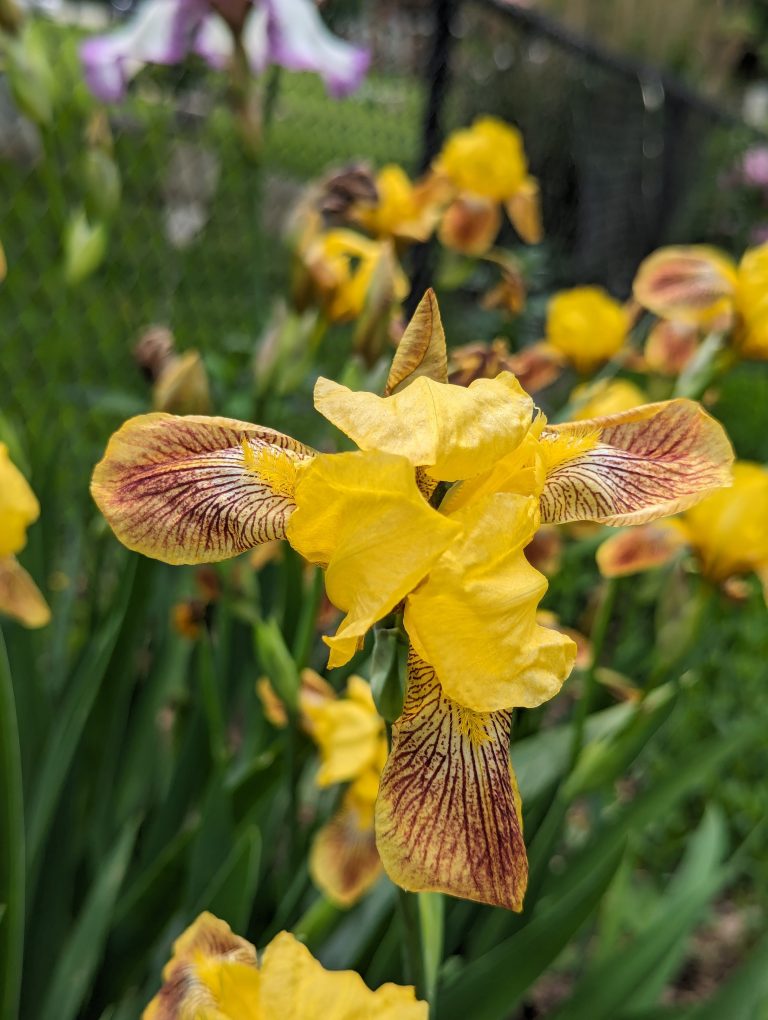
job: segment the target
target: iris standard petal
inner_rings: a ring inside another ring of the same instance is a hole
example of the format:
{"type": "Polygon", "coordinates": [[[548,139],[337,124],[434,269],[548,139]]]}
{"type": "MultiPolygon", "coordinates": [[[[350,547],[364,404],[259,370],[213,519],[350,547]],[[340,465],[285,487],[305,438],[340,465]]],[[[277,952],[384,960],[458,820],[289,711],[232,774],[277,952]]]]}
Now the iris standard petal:
{"type": "Polygon", "coordinates": [[[423,375],[438,383],[447,383],[448,379],[446,341],[435,292],[430,288],[424,294],[397,347],[386,383],[385,397],[398,392],[423,375]]]}
{"type": "Polygon", "coordinates": [[[509,757],[510,712],[477,713],[458,705],[443,693],[434,670],[411,651],[409,655],[407,693],[402,715],[394,726],[392,749],[382,776],[376,810],[376,837],[380,856],[390,878],[398,885],[412,891],[432,890],[520,911],[527,882],[527,861],[515,784],[509,757]]]}
{"type": "Polygon", "coordinates": [[[274,430],[226,418],[192,416],[180,417],[159,413],[133,417],[111,438],[103,459],[94,471],[91,489],[94,499],[121,542],[133,550],[170,563],[211,562],[231,557],[265,541],[285,537],[286,524],[294,507],[295,466],[313,455],[311,449],[274,430]]]}
{"type": "Polygon", "coordinates": [[[145,0],[125,26],[105,35],[86,39],[79,48],[86,83],[93,94],[103,102],[118,102],[123,99],[129,82],[145,63],[169,65],[181,62],[193,46],[194,39],[209,10],[206,0],[145,0]]]}
{"type": "Polygon", "coordinates": [[[467,388],[438,382],[422,375],[404,389],[388,397],[381,397],[368,392],[354,392],[340,384],[320,377],[315,388],[315,408],[364,450],[377,450],[406,457],[413,466],[423,466],[434,479],[450,481],[471,477],[486,470],[520,444],[531,425],[533,403],[512,374],[505,372],[493,379],[478,379],[467,388]]]}
{"type": "Polygon", "coordinates": [[[706,494],[730,483],[733,451],[723,427],[694,402],[681,399],[647,405],[604,418],[550,427],[542,435],[542,452],[549,469],[540,504],[543,522],[595,521],[607,524],[639,524],[681,511],[699,501],[706,494]]]}
{"type": "Polygon", "coordinates": [[[523,552],[538,526],[537,499],[508,493],[498,493],[478,503],[472,503],[452,514],[450,519],[462,526],[462,532],[435,564],[426,580],[407,598],[403,622],[417,654],[434,668],[447,696],[477,712],[489,712],[521,706],[534,707],[554,696],[572,670],[576,647],[568,637],[538,625],[535,612],[547,586],[546,578],[531,566],[523,552]]]}
{"type": "Polygon", "coordinates": [[[326,565],[326,589],[331,602],[347,614],[334,637],[325,639],[332,649],[328,665],[338,666],[349,660],[368,629],[391,610],[424,578],[431,566],[458,533],[459,527],[428,506],[418,489],[411,464],[405,458],[385,453],[358,453],[320,455],[302,471],[296,490],[297,508],[288,525],[287,536],[292,546],[309,561],[326,565]]]}
{"type": "Polygon", "coordinates": [[[314,72],[320,74],[330,94],[338,98],[354,91],[360,86],[370,63],[370,51],[345,42],[336,36],[325,26],[315,5],[311,0],[261,0],[268,12],[269,60],[290,70],[314,72]]]}

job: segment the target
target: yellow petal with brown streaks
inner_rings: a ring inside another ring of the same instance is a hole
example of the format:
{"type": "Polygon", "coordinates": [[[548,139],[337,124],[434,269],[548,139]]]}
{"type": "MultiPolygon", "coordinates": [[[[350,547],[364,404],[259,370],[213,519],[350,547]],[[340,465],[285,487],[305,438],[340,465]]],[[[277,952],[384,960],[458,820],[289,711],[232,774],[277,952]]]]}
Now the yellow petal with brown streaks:
{"type": "Polygon", "coordinates": [[[506,200],[505,205],[506,210],[512,224],[522,240],[529,244],[539,244],[543,238],[543,229],[541,215],[540,190],[538,182],[535,178],[529,176],[512,196],[506,200]]]}
{"type": "Polygon", "coordinates": [[[596,554],[597,564],[601,574],[606,578],[628,576],[666,564],[689,542],[684,524],[680,521],[662,520],[622,531],[610,537],[598,547],[596,554]]]}
{"type": "Polygon", "coordinates": [[[170,563],[200,563],[227,559],[266,541],[285,537],[286,523],[295,505],[293,496],[297,463],[313,456],[311,449],[274,430],[227,418],[194,416],[180,417],[158,413],[131,418],[111,439],[104,456],[94,472],[91,488],[94,499],[120,541],[131,549],[170,563]]]}
{"type": "Polygon", "coordinates": [[[385,395],[390,395],[399,391],[422,375],[437,381],[445,384],[448,380],[446,342],[435,292],[430,288],[424,294],[399,343],[392,362],[385,389],[385,395]]]}
{"type": "Polygon", "coordinates": [[[377,450],[407,458],[414,467],[423,466],[434,479],[449,481],[471,477],[488,469],[520,444],[531,425],[533,402],[511,373],[503,372],[494,379],[478,379],[467,388],[438,382],[422,375],[404,389],[386,398],[364,391],[356,392],[325,378],[318,379],[315,389],[315,408],[364,450],[377,450]]]}
{"type": "Polygon", "coordinates": [[[527,860],[509,755],[510,712],[476,713],[460,706],[444,695],[434,670],[412,651],[409,655],[408,686],[402,715],[393,728],[393,746],[382,776],[376,811],[376,840],[384,867],[394,883],[414,892],[431,890],[520,911],[527,882],[527,860]]]}
{"type": "Polygon", "coordinates": [[[31,577],[14,556],[0,557],[0,613],[17,620],[28,628],[37,628],[45,626],[49,623],[51,616],[50,610],[44,597],[31,577]]]}
{"type": "Polygon", "coordinates": [[[681,399],[643,406],[611,416],[549,427],[542,435],[542,449],[545,461],[552,465],[539,503],[544,523],[564,523],[574,521],[595,521],[607,524],[641,524],[688,508],[716,489],[730,484],[733,451],[723,427],[695,402],[681,399]]]}
{"type": "Polygon", "coordinates": [[[501,212],[497,202],[486,197],[469,194],[464,194],[457,197],[448,207],[443,215],[438,232],[440,242],[447,248],[469,256],[481,256],[490,249],[497,237],[501,226],[501,212]]]}

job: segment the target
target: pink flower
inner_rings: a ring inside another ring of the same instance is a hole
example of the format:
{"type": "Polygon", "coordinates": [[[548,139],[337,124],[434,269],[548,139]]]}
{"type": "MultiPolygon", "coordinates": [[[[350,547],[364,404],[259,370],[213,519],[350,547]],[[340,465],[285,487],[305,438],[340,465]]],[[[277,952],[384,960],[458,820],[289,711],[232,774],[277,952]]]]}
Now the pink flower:
{"type": "MultiPolygon", "coordinates": [[[[105,102],[117,102],[123,99],[129,82],[145,64],[171,65],[181,62],[188,54],[197,54],[215,68],[225,68],[232,54],[233,36],[228,26],[207,0],[145,0],[136,13],[124,26],[108,34],[86,40],[79,49],[86,81],[94,96],[105,102]]],[[[338,38],[326,28],[312,0],[251,0],[242,31],[243,44],[253,73],[260,73],[271,64],[278,64],[290,70],[316,72],[322,77],[330,94],[339,98],[359,87],[369,65],[370,53],[338,38]]]]}

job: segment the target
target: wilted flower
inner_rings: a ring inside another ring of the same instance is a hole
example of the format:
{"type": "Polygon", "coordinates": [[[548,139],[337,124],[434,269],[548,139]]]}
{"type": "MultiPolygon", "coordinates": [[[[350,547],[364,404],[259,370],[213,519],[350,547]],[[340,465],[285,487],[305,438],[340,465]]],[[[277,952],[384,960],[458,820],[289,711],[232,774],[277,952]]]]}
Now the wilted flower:
{"type": "Polygon", "coordinates": [[[44,626],[50,621],[50,611],[43,596],[28,573],[18,562],[15,555],[25,547],[27,527],[38,518],[40,511],[39,504],[26,480],[10,459],[6,445],[0,442],[0,612],[12,617],[28,627],[35,628],[44,626]]]}
{"type": "Polygon", "coordinates": [[[721,426],[692,401],[674,400],[587,422],[550,426],[511,373],[461,387],[448,384],[445,341],[434,294],[427,294],[398,346],[383,398],[320,379],[315,388],[315,407],[359,446],[357,453],[319,454],[294,439],[264,427],[221,418],[138,416],[117,431],[94,474],[92,494],[118,537],[126,546],[171,563],[212,561],[236,555],[265,540],[285,537],[308,561],[325,566],[328,598],[346,614],[334,636],[326,637],[331,668],[349,662],[373,625],[400,607],[411,644],[405,702],[382,778],[376,809],[377,846],[389,876],[406,889],[434,889],[519,910],[526,885],[527,863],[508,749],[512,708],[537,706],[555,695],[572,668],[575,649],[569,638],[536,624],[536,610],[547,582],[527,561],[523,552],[540,524],[587,520],[608,524],[641,523],[688,507],[729,480],[732,452],[721,426]]]}
{"type": "Polygon", "coordinates": [[[691,325],[703,330],[722,332],[731,331],[731,344],[742,358],[768,359],[768,243],[746,251],[738,265],[725,254],[715,249],[702,246],[661,248],[641,264],[634,282],[634,296],[641,305],[662,318],[691,325]]]}
{"type": "Polygon", "coordinates": [[[733,578],[755,572],[761,580],[768,602],[768,469],[750,462],[738,461],[733,465],[733,486],[713,493],[679,517],[617,534],[604,542],[597,551],[597,562],[602,574],[607,577],[624,576],[665,564],[683,549],[691,549],[701,574],[716,585],[723,585],[733,578]]]}
{"type": "Polygon", "coordinates": [[[163,986],[144,1011],[143,1020],[288,1020],[348,1020],[353,1017],[375,1016],[381,1020],[427,1020],[428,1004],[416,1001],[414,988],[385,983],[375,992],[368,989],[359,975],[351,971],[326,971],[311,955],[308,949],[288,932],[279,932],[259,957],[251,943],[232,932],[228,924],[209,913],[202,913],[174,944],[172,957],[163,970],[163,986]]]}
{"type": "Polygon", "coordinates": [[[316,781],[322,787],[340,783],[350,783],[343,795],[340,808],[326,825],[321,828],[314,839],[310,855],[310,872],[315,883],[331,900],[343,906],[353,905],[382,874],[382,865],[375,843],[374,812],[381,773],[387,757],[387,745],[384,722],[378,715],[368,683],[355,675],[349,678],[345,697],[322,702],[308,708],[308,715],[312,725],[311,734],[321,753],[321,764],[316,781]]]}
{"type": "Polygon", "coordinates": [[[624,346],[631,323],[629,312],[600,287],[584,286],[560,292],[551,299],[548,305],[546,327],[546,342],[571,363],[580,374],[590,374],[615,355],[624,346]]]}
{"type": "Polygon", "coordinates": [[[236,39],[241,41],[252,71],[258,75],[273,63],[295,71],[312,71],[321,75],[330,93],[335,96],[345,95],[359,86],[369,64],[369,52],[340,40],[325,27],[314,3],[308,0],[171,0],[144,0],[137,12],[124,26],[108,34],[89,39],[82,43],[80,53],[87,84],[96,97],[105,102],[118,102],[124,98],[128,84],[144,64],[174,65],[195,53],[215,68],[225,68],[231,60],[236,39]]]}
{"type": "Polygon", "coordinates": [[[468,386],[476,379],[493,378],[504,370],[515,375],[523,388],[529,393],[535,393],[549,385],[561,374],[564,364],[559,355],[544,344],[534,344],[514,353],[510,352],[507,341],[502,338],[498,338],[490,343],[479,342],[454,348],[450,351],[449,372],[449,381],[457,385],[468,386]]]}
{"type": "Polygon", "coordinates": [[[483,255],[492,245],[501,227],[501,204],[505,208],[513,225],[523,240],[529,243],[538,243],[541,239],[538,182],[529,173],[521,135],[517,129],[496,118],[486,116],[477,119],[471,127],[456,131],[447,140],[433,166],[438,186],[442,179],[452,188],[451,199],[440,225],[440,240],[445,246],[470,255],[483,255]]]}

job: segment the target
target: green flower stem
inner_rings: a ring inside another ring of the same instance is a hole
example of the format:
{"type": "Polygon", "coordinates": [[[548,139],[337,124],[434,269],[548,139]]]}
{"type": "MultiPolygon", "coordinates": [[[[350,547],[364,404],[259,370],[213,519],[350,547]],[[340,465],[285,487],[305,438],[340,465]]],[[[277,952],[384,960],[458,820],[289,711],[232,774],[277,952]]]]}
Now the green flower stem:
{"type": "Polygon", "coordinates": [[[657,660],[650,674],[643,693],[644,698],[668,679],[679,685],[681,677],[681,667],[690,652],[699,642],[704,622],[707,617],[714,593],[714,587],[705,579],[699,576],[697,588],[693,596],[691,608],[679,646],[671,657],[661,661],[657,660]]]}
{"type": "Polygon", "coordinates": [[[417,895],[421,937],[421,950],[424,973],[424,990],[431,1009],[435,1008],[439,974],[443,952],[445,901],[443,895],[437,892],[422,892],[417,895]]]}
{"type": "Polygon", "coordinates": [[[581,754],[584,743],[586,723],[594,697],[596,682],[596,671],[602,651],[616,598],[617,584],[616,578],[607,581],[602,598],[594,619],[590,635],[592,652],[589,665],[584,675],[582,694],[575,708],[573,727],[573,736],[570,759],[570,769],[574,768],[581,754]]]}
{"type": "Polygon", "coordinates": [[[343,910],[335,906],[327,897],[320,895],[312,904],[293,927],[293,934],[311,949],[319,945],[343,914],[343,910]]]}
{"type": "Polygon", "coordinates": [[[697,400],[732,367],[737,359],[734,350],[726,345],[726,339],[722,333],[712,333],[706,337],[689,363],[678,378],[673,395],[675,397],[682,397],[697,400]]]}
{"type": "Polygon", "coordinates": [[[402,946],[403,971],[405,982],[415,986],[417,998],[426,999],[425,975],[418,895],[398,887],[398,904],[403,935],[402,946]]]}

